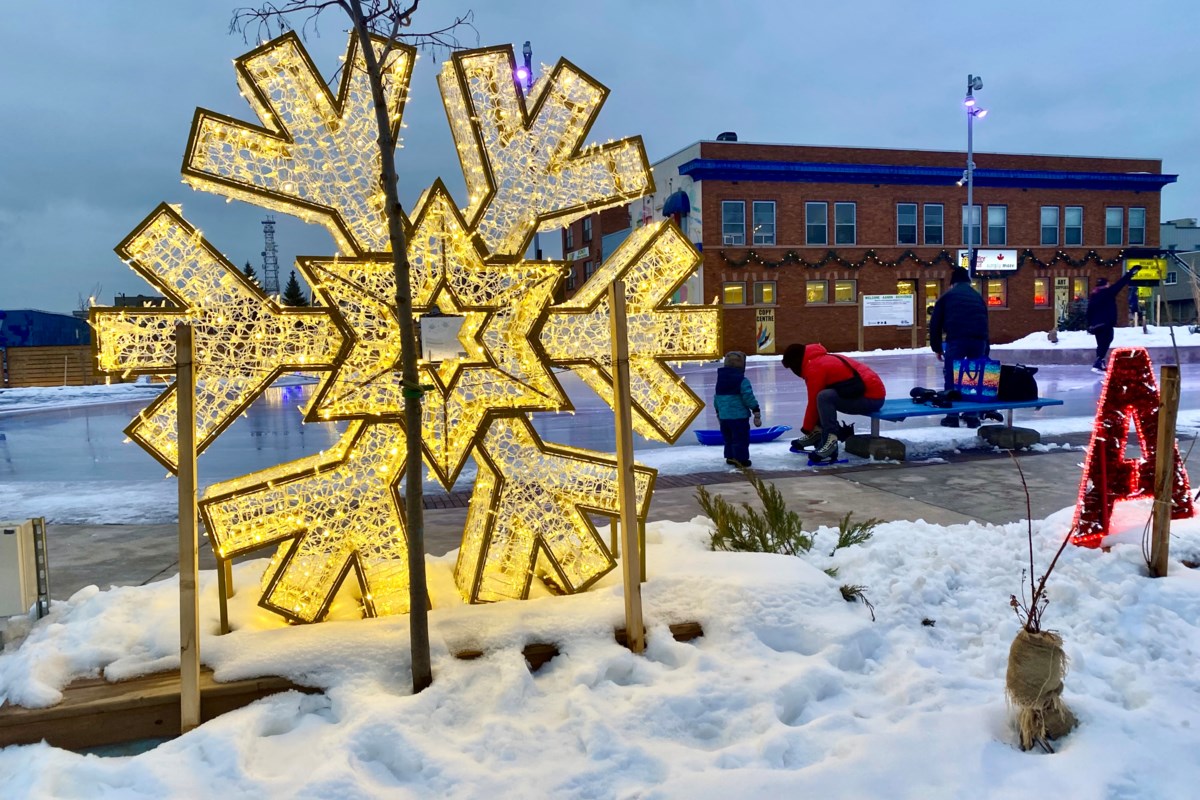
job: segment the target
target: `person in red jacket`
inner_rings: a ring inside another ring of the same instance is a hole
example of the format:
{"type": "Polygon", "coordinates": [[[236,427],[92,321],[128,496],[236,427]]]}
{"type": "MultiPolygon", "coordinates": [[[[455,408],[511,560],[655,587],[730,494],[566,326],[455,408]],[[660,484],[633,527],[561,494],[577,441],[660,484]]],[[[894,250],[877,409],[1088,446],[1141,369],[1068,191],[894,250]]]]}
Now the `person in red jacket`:
{"type": "Polygon", "coordinates": [[[808,401],[801,430],[802,436],[792,442],[793,449],[816,448],[809,458],[814,461],[834,461],[838,456],[837,413],[858,414],[869,414],[883,407],[885,396],[884,384],[875,372],[861,362],[836,354],[831,354],[820,344],[793,344],[786,347],[782,364],[806,382],[808,401]]]}

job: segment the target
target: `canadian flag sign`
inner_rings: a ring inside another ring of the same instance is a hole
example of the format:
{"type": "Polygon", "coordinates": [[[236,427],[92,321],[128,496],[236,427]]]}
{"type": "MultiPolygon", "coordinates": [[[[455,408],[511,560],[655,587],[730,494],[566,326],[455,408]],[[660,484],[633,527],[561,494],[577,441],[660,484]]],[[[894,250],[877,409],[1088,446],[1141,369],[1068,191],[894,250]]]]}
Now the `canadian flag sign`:
{"type": "MultiPolygon", "coordinates": [[[[1100,396],[1092,436],[1085,461],[1075,513],[1073,544],[1096,548],[1108,532],[1113,506],[1116,501],[1153,496],[1160,401],[1160,395],[1148,353],[1144,348],[1120,348],[1110,352],[1110,366],[1100,396]],[[1134,425],[1141,453],[1139,458],[1126,458],[1124,454],[1131,421],[1134,425]]],[[[1174,448],[1171,519],[1191,518],[1195,513],[1188,478],[1176,444],[1174,448]]]]}

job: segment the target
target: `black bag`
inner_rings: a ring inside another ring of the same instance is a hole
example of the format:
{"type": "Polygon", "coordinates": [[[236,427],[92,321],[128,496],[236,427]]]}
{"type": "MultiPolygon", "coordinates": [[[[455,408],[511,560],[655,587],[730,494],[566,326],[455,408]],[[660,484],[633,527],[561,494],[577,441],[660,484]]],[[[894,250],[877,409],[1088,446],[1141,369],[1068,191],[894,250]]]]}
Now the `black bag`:
{"type": "Polygon", "coordinates": [[[840,355],[830,354],[841,360],[850,368],[854,375],[851,378],[841,381],[829,384],[826,388],[831,388],[835,390],[842,399],[856,399],[865,396],[866,387],[862,377],[849,361],[840,355]]]}
{"type": "Polygon", "coordinates": [[[1038,387],[1034,375],[1038,368],[1018,364],[1012,365],[1001,365],[1000,381],[997,399],[1003,401],[1027,401],[1037,399],[1038,395],[1038,387]]]}

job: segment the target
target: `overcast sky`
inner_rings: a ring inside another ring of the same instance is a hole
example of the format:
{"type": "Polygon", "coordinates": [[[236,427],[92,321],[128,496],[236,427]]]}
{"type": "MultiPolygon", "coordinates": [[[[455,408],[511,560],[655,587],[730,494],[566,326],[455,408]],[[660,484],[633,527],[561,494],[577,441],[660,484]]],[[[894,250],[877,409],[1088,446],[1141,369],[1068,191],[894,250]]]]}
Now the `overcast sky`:
{"type": "MultiPolygon", "coordinates": [[[[424,0],[415,28],[438,27],[455,14],[473,8],[479,46],[532,41],[535,63],[569,58],[612,90],[591,137],[598,141],[641,133],[652,161],[728,129],[745,141],[926,149],[965,149],[965,120],[960,106],[968,72],[984,76],[979,101],[992,113],[975,128],[979,151],[1162,158],[1164,171],[1181,177],[1162,192],[1163,219],[1200,216],[1200,4],[1193,0],[1005,0],[998,2],[867,0],[767,2],[763,0],[424,0]]],[[[231,60],[252,48],[227,30],[233,4],[215,0],[7,2],[0,23],[0,71],[5,77],[0,113],[0,307],[69,311],[98,285],[106,305],[117,294],[150,290],[111,250],[159,202],[183,203],[185,216],[234,262],[261,264],[263,211],[193,191],[180,183],[180,165],[194,110],[199,106],[254,122],[250,107],[239,97],[231,60]]],[[[399,169],[406,208],[437,175],[461,198],[463,182],[434,80],[439,65],[426,55],[417,64],[399,169]]],[[[277,237],[284,281],[294,256],[334,252],[325,230],[280,216],[277,237]]],[[[331,11],[308,46],[318,66],[329,75],[346,43],[344,20],[331,11]]]]}

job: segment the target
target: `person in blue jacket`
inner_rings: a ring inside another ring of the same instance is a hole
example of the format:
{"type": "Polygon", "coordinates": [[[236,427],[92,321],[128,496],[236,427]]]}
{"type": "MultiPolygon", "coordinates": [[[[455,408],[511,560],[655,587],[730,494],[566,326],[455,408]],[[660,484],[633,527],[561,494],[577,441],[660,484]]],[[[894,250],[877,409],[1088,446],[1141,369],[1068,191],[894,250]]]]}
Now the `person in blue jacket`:
{"type": "Polygon", "coordinates": [[[724,443],[724,456],[727,464],[743,467],[750,467],[752,463],[749,456],[750,416],[753,416],[754,427],[761,427],[762,423],[759,405],[749,380],[745,376],[746,354],[738,351],[731,351],[724,356],[724,366],[718,368],[714,402],[724,443]]]}
{"type": "Polygon", "coordinates": [[[1114,330],[1117,320],[1116,298],[1119,293],[1133,278],[1140,267],[1135,265],[1111,286],[1105,277],[1098,278],[1089,298],[1086,314],[1088,329],[1096,338],[1096,359],[1092,367],[1094,371],[1103,372],[1105,368],[1105,358],[1114,336],[1114,330]]]}
{"type": "MultiPolygon", "coordinates": [[[[944,387],[947,391],[955,388],[954,361],[962,359],[987,357],[989,350],[989,331],[987,306],[981,296],[971,285],[969,272],[965,268],[956,267],[951,270],[950,287],[935,303],[929,322],[929,335],[931,349],[943,363],[944,387]]],[[[953,412],[942,419],[941,424],[947,427],[959,427],[959,415],[953,412]]],[[[976,414],[964,414],[961,420],[969,427],[978,428],[981,420],[976,414]]]]}

